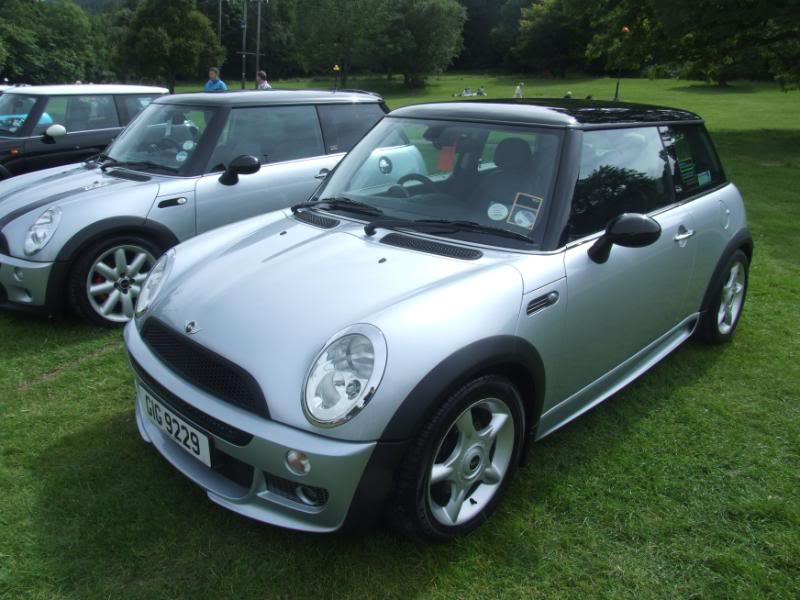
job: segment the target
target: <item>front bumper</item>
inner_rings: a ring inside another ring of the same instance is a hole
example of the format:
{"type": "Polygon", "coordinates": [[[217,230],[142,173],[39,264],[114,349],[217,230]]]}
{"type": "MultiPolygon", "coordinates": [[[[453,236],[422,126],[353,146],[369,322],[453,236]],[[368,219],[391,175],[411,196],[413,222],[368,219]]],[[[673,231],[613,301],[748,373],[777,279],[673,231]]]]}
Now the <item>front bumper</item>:
{"type": "Polygon", "coordinates": [[[23,307],[38,308],[43,308],[47,300],[48,283],[55,263],[49,262],[37,262],[20,259],[0,254],[0,305],[8,303],[23,307]]]}
{"type": "MultiPolygon", "coordinates": [[[[382,497],[370,498],[381,485],[373,486],[370,482],[390,483],[392,466],[382,458],[379,465],[372,460],[376,442],[346,442],[323,437],[277,423],[216,399],[173,373],[156,358],[142,340],[133,322],[125,328],[125,341],[138,384],[210,437],[217,459],[211,469],[186,452],[152,423],[136,400],[136,420],[142,438],[153,445],[175,468],[206,490],[211,500],[235,512],[260,521],[287,528],[317,532],[329,532],[343,528],[353,505],[362,506],[366,497],[370,505],[380,504],[382,497]],[[302,476],[294,475],[286,466],[286,453],[293,449],[306,453],[311,465],[310,473],[302,476]],[[303,504],[301,496],[292,497],[292,490],[298,486],[307,486],[325,491],[326,500],[320,507],[303,504]],[[241,435],[218,434],[221,430],[214,423],[234,427],[241,435]]],[[[383,457],[387,451],[383,449],[376,455],[383,457]]]]}

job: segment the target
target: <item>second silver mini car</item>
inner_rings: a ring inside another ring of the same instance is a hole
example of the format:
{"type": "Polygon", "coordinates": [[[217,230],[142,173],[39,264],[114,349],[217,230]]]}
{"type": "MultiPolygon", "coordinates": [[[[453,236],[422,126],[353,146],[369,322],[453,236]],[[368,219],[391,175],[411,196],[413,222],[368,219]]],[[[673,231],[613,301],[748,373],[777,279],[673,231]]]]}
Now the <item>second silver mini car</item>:
{"type": "Polygon", "coordinates": [[[744,304],[753,246],[740,193],[726,177],[701,119],[690,112],[647,106],[566,101],[437,103],[399,109],[378,124],[343,160],[312,201],[224,228],[176,247],[158,261],[141,291],[136,318],[124,332],[137,383],[136,418],[141,436],[220,505],[257,520],[307,531],[333,531],[384,513],[405,532],[442,541],[476,528],[495,510],[529,439],[540,439],[596,405],[654,365],[694,334],[716,344],[732,338],[744,304]]]}

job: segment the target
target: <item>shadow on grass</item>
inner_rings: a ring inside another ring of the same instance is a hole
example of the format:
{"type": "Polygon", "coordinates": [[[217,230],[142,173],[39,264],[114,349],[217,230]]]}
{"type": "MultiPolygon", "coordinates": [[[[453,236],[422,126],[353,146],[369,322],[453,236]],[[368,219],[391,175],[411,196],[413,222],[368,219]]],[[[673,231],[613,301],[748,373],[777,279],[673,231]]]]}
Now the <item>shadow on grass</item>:
{"type": "MultiPolygon", "coordinates": [[[[519,538],[521,522],[531,523],[529,514],[538,504],[559,503],[552,490],[566,478],[579,481],[592,472],[594,461],[606,460],[638,422],[670,400],[681,386],[691,386],[721,356],[718,350],[691,346],[673,354],[662,365],[596,409],[533,447],[530,462],[519,472],[501,509],[480,531],[448,546],[422,545],[403,539],[380,526],[361,536],[314,535],[278,529],[237,516],[212,504],[201,489],[189,482],[140,439],[131,409],[65,437],[42,451],[34,466],[41,488],[30,517],[43,577],[79,594],[106,595],[125,589],[128,597],[159,595],[205,595],[211,590],[226,590],[243,595],[261,590],[273,596],[302,597],[313,594],[349,596],[409,597],[426,590],[457,563],[479,559],[482,569],[500,569],[517,559],[506,540],[519,538]]],[[[534,543],[527,558],[532,569],[541,557],[541,549],[534,543]]]]}

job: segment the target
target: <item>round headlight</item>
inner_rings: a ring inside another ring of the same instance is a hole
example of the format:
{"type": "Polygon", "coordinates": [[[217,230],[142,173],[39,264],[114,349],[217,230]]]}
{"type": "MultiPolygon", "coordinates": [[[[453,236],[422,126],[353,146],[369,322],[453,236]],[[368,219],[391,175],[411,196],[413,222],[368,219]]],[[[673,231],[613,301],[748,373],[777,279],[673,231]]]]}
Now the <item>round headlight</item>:
{"type": "Polygon", "coordinates": [[[30,256],[40,251],[51,239],[60,222],[62,212],[59,207],[54,206],[45,210],[36,220],[31,226],[28,231],[24,243],[24,251],[26,255],[30,256]]]}
{"type": "Polygon", "coordinates": [[[304,410],[309,421],[316,425],[325,426],[339,425],[353,418],[372,398],[383,375],[387,353],[385,340],[380,330],[371,325],[359,324],[342,331],[329,342],[313,363],[306,379],[304,399],[304,410]]]}
{"type": "Polygon", "coordinates": [[[136,304],[135,313],[137,317],[142,315],[151,305],[160,290],[163,283],[169,275],[175,253],[174,249],[170,249],[160,258],[150,271],[141,288],[136,304]]]}

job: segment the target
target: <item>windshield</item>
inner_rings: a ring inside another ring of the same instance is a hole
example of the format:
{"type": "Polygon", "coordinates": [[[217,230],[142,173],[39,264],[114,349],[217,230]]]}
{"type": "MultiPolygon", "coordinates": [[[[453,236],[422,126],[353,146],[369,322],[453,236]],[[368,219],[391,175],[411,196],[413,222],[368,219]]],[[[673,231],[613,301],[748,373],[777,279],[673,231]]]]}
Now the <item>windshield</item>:
{"type": "Polygon", "coordinates": [[[202,142],[207,126],[217,109],[213,108],[163,104],[151,104],[126,128],[105,154],[113,162],[127,163],[136,169],[162,171],[181,174],[185,173],[192,157],[202,142]]]}
{"type": "Polygon", "coordinates": [[[36,102],[37,96],[8,93],[0,94],[0,135],[15,136],[26,120],[29,114],[36,102]]]}
{"type": "MultiPolygon", "coordinates": [[[[369,205],[380,210],[380,220],[426,220],[467,222],[479,224],[483,229],[445,231],[446,235],[497,245],[516,245],[508,235],[491,235],[491,229],[499,229],[525,236],[535,243],[541,239],[545,212],[549,207],[560,148],[561,132],[530,127],[414,119],[387,118],[375,127],[343,160],[317,197],[323,199],[338,198],[369,205]]],[[[337,207],[346,212],[346,204],[340,203],[337,207]]],[[[368,220],[362,212],[357,218],[368,220]]]]}

